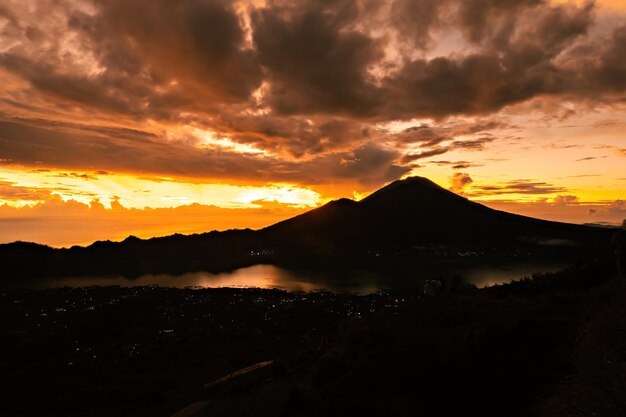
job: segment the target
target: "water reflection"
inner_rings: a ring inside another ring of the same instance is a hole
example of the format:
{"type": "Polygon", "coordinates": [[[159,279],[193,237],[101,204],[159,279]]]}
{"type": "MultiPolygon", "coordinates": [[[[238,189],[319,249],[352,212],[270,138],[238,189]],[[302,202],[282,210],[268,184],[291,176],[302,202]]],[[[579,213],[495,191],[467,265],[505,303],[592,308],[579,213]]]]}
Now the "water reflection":
{"type": "MultiPolygon", "coordinates": [[[[180,288],[191,287],[197,288],[242,287],[249,287],[309,292],[319,290],[326,290],[359,294],[367,294],[382,290],[392,290],[404,292],[414,291],[421,287],[423,281],[437,276],[431,267],[424,266],[421,270],[406,276],[377,274],[361,270],[315,271],[294,271],[271,265],[257,265],[217,274],[205,272],[188,273],[176,276],[167,274],[147,275],[131,279],[120,277],[83,277],[41,280],[28,283],[28,287],[33,288],[100,286],[116,285],[126,287],[151,285],[180,288]]],[[[461,275],[465,282],[481,287],[518,280],[539,272],[553,272],[565,268],[565,264],[505,264],[507,265],[473,266],[448,265],[445,270],[438,270],[442,276],[449,276],[453,273],[461,275]]]]}

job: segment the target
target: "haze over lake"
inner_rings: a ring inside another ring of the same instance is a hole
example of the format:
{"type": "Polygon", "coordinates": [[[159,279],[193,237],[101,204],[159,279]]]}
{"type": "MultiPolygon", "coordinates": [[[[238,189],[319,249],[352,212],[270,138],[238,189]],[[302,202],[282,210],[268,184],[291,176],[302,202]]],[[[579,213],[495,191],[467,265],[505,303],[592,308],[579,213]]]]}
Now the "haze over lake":
{"type": "Polygon", "coordinates": [[[261,264],[222,273],[194,272],[180,275],[162,274],[151,274],[133,278],[127,278],[119,276],[56,278],[39,279],[16,284],[12,282],[11,287],[37,288],[76,287],[117,285],[122,287],[141,286],[154,286],[181,288],[189,287],[206,288],[216,288],[220,287],[282,289],[288,291],[302,291],[306,292],[320,290],[366,294],[381,291],[411,292],[421,288],[424,280],[441,276],[448,279],[457,272],[466,283],[473,284],[480,288],[487,286],[518,280],[536,273],[554,272],[565,268],[567,264],[543,263],[511,263],[472,265],[429,263],[424,262],[423,268],[410,275],[402,276],[381,274],[356,269],[332,271],[312,270],[291,270],[272,265],[261,264]]]}

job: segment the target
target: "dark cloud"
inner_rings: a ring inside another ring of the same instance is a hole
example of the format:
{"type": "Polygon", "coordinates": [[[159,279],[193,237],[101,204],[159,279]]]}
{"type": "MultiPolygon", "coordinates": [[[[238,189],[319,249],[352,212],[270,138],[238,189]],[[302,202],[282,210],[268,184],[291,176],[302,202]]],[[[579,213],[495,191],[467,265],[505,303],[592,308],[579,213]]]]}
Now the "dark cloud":
{"type": "Polygon", "coordinates": [[[476,151],[483,150],[486,143],[492,142],[496,138],[492,136],[484,136],[479,138],[469,140],[465,140],[455,141],[449,146],[452,149],[458,149],[471,150],[476,151]]]}
{"type": "MultiPolygon", "coordinates": [[[[568,6],[555,6],[540,0],[516,1],[471,0],[459,2],[453,1],[442,1],[443,8],[453,15],[448,24],[460,27],[464,33],[466,42],[477,46],[476,51],[460,55],[442,56],[431,59],[419,58],[407,61],[399,71],[385,79],[388,96],[386,112],[400,118],[415,116],[445,116],[451,114],[477,114],[494,112],[508,105],[522,102],[537,96],[567,93],[577,89],[580,84],[579,76],[555,60],[587,33],[593,22],[594,12],[592,3],[580,8],[568,6]]],[[[615,55],[610,66],[618,73],[624,74],[619,55],[615,55]]],[[[595,74],[587,74],[585,78],[594,79],[602,71],[598,68],[595,74]]],[[[614,55],[615,48],[607,48],[606,57],[614,55]]],[[[615,85],[616,89],[623,91],[623,86],[615,85]]],[[[621,39],[614,39],[614,43],[621,44],[621,39]]]]}
{"type": "Polygon", "coordinates": [[[491,130],[505,128],[510,126],[506,123],[502,121],[498,120],[480,120],[479,120],[468,123],[456,127],[455,131],[457,135],[466,135],[483,133],[491,130]]]}
{"type": "Polygon", "coordinates": [[[484,165],[471,163],[467,163],[463,162],[465,163],[458,163],[452,166],[452,169],[467,169],[467,168],[483,166],[484,165]]]}
{"type": "Polygon", "coordinates": [[[185,119],[184,114],[206,117],[208,113],[218,114],[226,104],[247,103],[251,92],[260,85],[262,78],[261,69],[252,50],[244,48],[244,33],[240,20],[231,3],[217,0],[212,1],[188,0],[173,4],[167,1],[114,1],[95,1],[96,14],[86,13],[70,2],[40,2],[30,17],[44,20],[47,14],[65,9],[66,21],[46,28],[48,36],[40,41],[26,41],[23,48],[15,47],[0,55],[0,66],[26,80],[30,83],[32,90],[28,95],[32,98],[38,94],[58,110],[71,111],[70,106],[119,118],[139,120],[154,119],[164,121],[185,119]],[[76,51],[65,50],[62,40],[71,34],[81,41],[76,51]]]}
{"type": "Polygon", "coordinates": [[[404,0],[400,0],[393,3],[391,16],[396,28],[404,36],[415,46],[421,49],[426,49],[432,42],[431,32],[441,24],[440,15],[445,2],[438,0],[426,0],[420,1],[404,0]]]}
{"type": "MultiPolygon", "coordinates": [[[[603,79],[606,86],[623,91],[624,64],[621,52],[626,36],[624,27],[612,33],[591,73],[572,73],[566,54],[577,39],[586,34],[593,21],[593,7],[554,6],[541,0],[507,1],[479,0],[408,1],[398,0],[386,9],[377,1],[338,0],[322,2],[302,0],[296,4],[271,1],[266,7],[251,8],[249,28],[245,26],[242,9],[235,10],[233,3],[220,0],[190,0],[178,2],[113,0],[96,2],[95,15],[67,6],[67,25],[57,29],[74,32],[83,38],[82,48],[91,54],[99,68],[95,76],[73,71],[59,60],[60,45],[56,45],[44,56],[35,57],[16,48],[0,55],[0,64],[28,80],[37,90],[83,104],[139,117],[173,118],[188,110],[216,115],[241,109],[223,108],[236,102],[254,108],[250,94],[266,80],[268,87],[263,101],[274,113],[296,115],[340,113],[354,117],[384,119],[487,113],[539,95],[564,93],[584,86],[583,80],[603,79]],[[411,38],[417,46],[425,47],[432,32],[460,28],[466,41],[481,48],[467,54],[403,60],[390,64],[383,51],[391,39],[368,25],[372,22],[394,22],[389,31],[398,31],[400,39],[411,38]],[[563,67],[554,61],[565,53],[563,67]],[[380,16],[388,8],[389,19],[380,16]]],[[[593,53],[581,45],[576,51],[577,62],[593,53]]],[[[37,13],[44,15],[46,11],[43,2],[37,13]]],[[[50,39],[31,43],[36,47],[50,39]]]]}
{"type": "Polygon", "coordinates": [[[224,116],[220,117],[220,125],[224,130],[229,131],[229,136],[238,142],[247,144],[276,153],[282,153],[297,158],[319,154],[352,145],[359,145],[365,142],[380,138],[380,134],[373,131],[366,124],[348,119],[329,117],[316,122],[310,119],[296,116],[275,116],[269,115],[264,117],[224,116]]]}
{"type": "Polygon", "coordinates": [[[626,49],[626,25],[622,25],[608,36],[602,43],[599,59],[595,61],[595,65],[589,66],[584,74],[586,80],[590,89],[600,89],[611,92],[618,91],[623,92],[626,88],[626,57],[624,53],[626,49]]]}
{"type": "Polygon", "coordinates": [[[322,166],[327,165],[331,173],[338,178],[354,178],[365,185],[371,186],[394,180],[409,172],[408,168],[395,165],[392,163],[400,156],[396,152],[383,149],[374,144],[369,143],[347,155],[337,155],[326,158],[319,161],[322,166]],[[337,162],[337,156],[341,157],[337,162]]]}
{"type": "Polygon", "coordinates": [[[407,144],[418,144],[421,146],[428,147],[437,145],[445,141],[453,139],[452,133],[450,128],[442,127],[436,127],[425,124],[421,124],[419,125],[410,127],[403,130],[402,132],[395,135],[395,139],[399,142],[407,144]]]}
{"type": "Polygon", "coordinates": [[[464,143],[468,144],[464,146],[470,148],[473,140],[476,146],[479,142],[486,143],[492,140],[489,131],[507,127],[506,123],[495,120],[480,120],[476,121],[455,121],[436,125],[424,123],[406,128],[400,132],[392,135],[387,135],[387,137],[400,144],[415,145],[422,147],[433,147],[449,141],[453,141],[458,137],[465,137],[469,136],[475,138],[470,140],[460,140],[457,142],[453,142],[451,146],[454,147],[459,143],[462,148],[464,143]]]}
{"type": "Polygon", "coordinates": [[[471,196],[484,196],[506,194],[519,194],[540,195],[567,192],[566,188],[554,185],[549,183],[524,179],[517,180],[509,181],[501,185],[479,185],[473,184],[471,196]]]}
{"type": "Polygon", "coordinates": [[[451,166],[452,169],[464,169],[483,166],[482,164],[479,164],[466,161],[452,161],[441,160],[437,161],[430,161],[430,163],[442,166],[451,166]]]}
{"type": "MultiPolygon", "coordinates": [[[[626,86],[626,25],[596,32],[594,3],[579,6],[557,5],[546,0],[381,0],[269,1],[263,6],[224,0],[95,0],[91,3],[62,0],[42,0],[28,7],[16,3],[0,6],[4,22],[0,35],[12,42],[0,52],[0,77],[6,87],[0,93],[0,112],[31,120],[0,123],[0,158],[31,166],[37,161],[65,169],[117,170],[220,177],[314,179],[312,170],[330,161],[368,161],[373,165],[368,171],[357,162],[328,170],[329,178],[351,177],[380,182],[407,171],[399,166],[454,150],[479,151],[498,138],[491,132],[508,126],[492,114],[508,106],[546,97],[612,105],[624,97],[626,86]],[[214,131],[215,135],[268,152],[269,156],[257,156],[198,145],[196,138],[174,132],[180,126],[214,131]],[[386,122],[432,119],[399,132],[386,130],[386,122]],[[474,122],[451,123],[452,117],[460,115],[482,116],[474,122]],[[456,53],[438,52],[452,42],[456,53]]],[[[471,166],[460,162],[453,168],[464,169],[471,166]]]]}
{"type": "Polygon", "coordinates": [[[383,57],[382,44],[358,30],[349,28],[359,14],[357,2],[351,1],[302,1],[297,4],[288,6],[257,9],[252,15],[253,37],[260,62],[266,71],[270,85],[267,101],[278,113],[291,114],[340,113],[365,116],[373,114],[380,100],[379,88],[372,83],[367,71],[370,66],[383,57]]]}
{"type": "Polygon", "coordinates": [[[11,163],[28,165],[34,160],[46,166],[89,171],[95,174],[67,172],[60,175],[67,177],[104,175],[109,171],[131,173],[221,179],[249,180],[257,182],[280,181],[292,181],[308,184],[317,184],[342,180],[356,181],[374,187],[397,178],[408,172],[407,168],[395,165],[394,161],[401,156],[397,151],[389,150],[370,142],[354,149],[326,154],[304,161],[291,161],[271,156],[228,152],[218,148],[197,148],[195,139],[172,141],[146,134],[113,137],[96,135],[91,128],[81,133],[77,125],[71,125],[71,129],[59,129],[59,123],[52,129],[22,122],[0,120],[0,157],[11,155],[11,163]]]}
{"type": "Polygon", "coordinates": [[[77,132],[57,128],[53,129],[7,121],[1,121],[0,126],[0,147],[2,155],[10,155],[13,162],[27,165],[37,160],[45,166],[85,170],[111,170],[119,172],[145,172],[187,176],[221,176],[229,174],[237,176],[253,174],[260,164],[250,160],[246,155],[229,154],[221,155],[215,151],[196,149],[183,142],[167,142],[158,137],[153,139],[118,136],[101,136],[89,131],[77,132]]]}
{"type": "Polygon", "coordinates": [[[408,164],[414,161],[434,156],[443,154],[448,152],[449,148],[437,148],[431,150],[417,153],[413,153],[405,154],[401,159],[402,164],[408,164]]]}
{"type": "MultiPolygon", "coordinates": [[[[479,151],[484,149],[485,144],[493,141],[496,138],[492,136],[483,136],[475,139],[457,140],[451,142],[445,146],[434,146],[430,149],[419,152],[411,152],[404,155],[400,161],[404,164],[408,164],[414,161],[444,154],[450,151],[458,150],[475,151],[479,151]]],[[[424,142],[421,146],[428,147],[437,142],[424,142]]],[[[458,164],[461,168],[469,166],[467,163],[463,164],[458,164]]]]}
{"type": "Polygon", "coordinates": [[[576,162],[587,161],[599,159],[603,159],[608,157],[606,156],[592,156],[588,157],[584,157],[579,159],[576,159],[576,162]]]}
{"type": "Polygon", "coordinates": [[[261,74],[253,52],[243,47],[245,34],[240,19],[231,2],[219,0],[186,0],[173,4],[167,0],[145,1],[104,0],[96,2],[99,12],[94,17],[78,13],[73,14],[69,20],[70,28],[75,28],[89,35],[94,45],[102,64],[110,71],[116,74],[134,77],[141,76],[147,71],[154,81],[168,82],[174,80],[189,88],[193,88],[205,98],[211,97],[226,101],[247,99],[248,95],[260,84],[261,74]]]}
{"type": "Polygon", "coordinates": [[[62,178],[74,178],[88,180],[92,180],[97,179],[97,175],[94,175],[86,173],[66,172],[62,172],[55,175],[62,178]]]}
{"type": "Polygon", "coordinates": [[[520,14],[528,9],[535,9],[545,3],[541,0],[467,0],[459,3],[459,13],[458,18],[461,27],[470,41],[474,43],[480,43],[486,41],[493,43],[503,42],[511,37],[514,29],[511,25],[517,22],[520,14]]]}

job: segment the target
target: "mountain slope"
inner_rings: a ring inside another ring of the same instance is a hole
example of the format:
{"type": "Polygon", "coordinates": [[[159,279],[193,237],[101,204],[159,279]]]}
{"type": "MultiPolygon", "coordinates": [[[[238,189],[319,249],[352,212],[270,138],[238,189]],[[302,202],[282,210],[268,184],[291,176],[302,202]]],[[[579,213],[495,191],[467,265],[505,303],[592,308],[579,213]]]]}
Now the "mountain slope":
{"type": "Polygon", "coordinates": [[[320,208],[269,227],[260,231],[271,239],[283,243],[296,241],[307,247],[311,243],[333,247],[342,246],[371,246],[375,247],[402,246],[423,243],[473,243],[526,241],[530,242],[567,241],[573,244],[578,243],[595,242],[607,234],[595,228],[541,220],[498,211],[468,200],[440,187],[426,178],[413,177],[396,181],[372,194],[361,201],[343,200],[334,201],[320,208]],[[304,241],[298,242],[298,236],[306,237],[304,241]]]}
{"type": "MultiPolygon", "coordinates": [[[[407,259],[388,261],[393,263],[415,261],[413,247],[426,244],[462,245],[468,248],[538,248],[547,244],[563,245],[557,252],[563,252],[570,246],[570,258],[578,259],[581,254],[590,256],[594,253],[608,253],[608,243],[612,230],[540,220],[494,210],[445,190],[425,178],[415,177],[394,182],[359,202],[341,199],[258,231],[234,230],[185,236],[179,235],[143,240],[132,237],[122,242],[97,242],[87,247],[56,249],[34,244],[16,243],[0,246],[0,259],[3,269],[0,279],[8,281],[27,277],[101,275],[139,276],[150,273],[180,273],[196,271],[223,271],[259,263],[314,264],[328,261],[329,257],[342,261],[351,257],[363,266],[372,250],[400,254],[407,259]]],[[[556,252],[542,250],[543,257],[552,257],[556,252]]]]}

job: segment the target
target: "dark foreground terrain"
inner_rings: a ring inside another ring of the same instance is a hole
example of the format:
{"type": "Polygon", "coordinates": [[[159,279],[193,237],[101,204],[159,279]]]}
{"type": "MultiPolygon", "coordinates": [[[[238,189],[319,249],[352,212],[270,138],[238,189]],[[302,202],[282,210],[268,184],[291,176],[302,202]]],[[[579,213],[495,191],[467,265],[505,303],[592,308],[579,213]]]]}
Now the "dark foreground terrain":
{"type": "Polygon", "coordinates": [[[296,294],[277,290],[243,289],[181,289],[150,287],[89,287],[40,290],[6,290],[0,292],[0,315],[2,319],[0,361],[0,389],[3,399],[0,403],[0,416],[168,416],[204,393],[203,385],[233,371],[261,361],[317,350],[323,337],[338,327],[338,323],[354,317],[365,318],[383,310],[396,311],[400,302],[383,295],[363,297],[330,293],[296,294]]]}
{"type": "Polygon", "coordinates": [[[512,284],[480,290],[449,284],[440,295],[430,298],[376,294],[365,297],[327,293],[297,294],[268,290],[240,289],[185,290],[148,287],[122,288],[117,287],[43,290],[7,290],[0,293],[0,313],[3,317],[0,364],[1,416],[290,416],[439,416],[457,415],[508,416],[626,416],[626,280],[616,279],[609,260],[512,284]]]}

